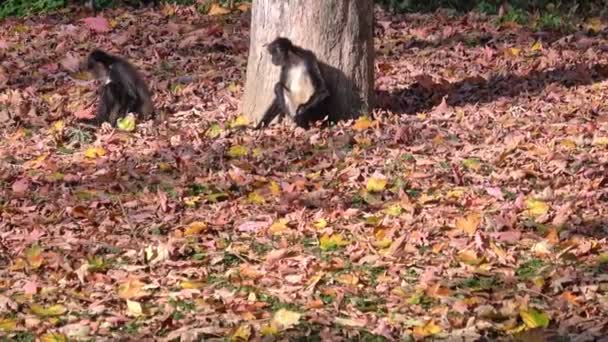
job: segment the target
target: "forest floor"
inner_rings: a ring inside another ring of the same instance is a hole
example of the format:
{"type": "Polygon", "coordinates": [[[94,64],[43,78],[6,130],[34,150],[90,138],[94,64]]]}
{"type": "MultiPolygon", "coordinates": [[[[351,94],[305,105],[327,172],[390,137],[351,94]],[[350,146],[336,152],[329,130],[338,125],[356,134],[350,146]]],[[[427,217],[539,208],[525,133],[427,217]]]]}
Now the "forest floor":
{"type": "Polygon", "coordinates": [[[0,22],[0,335],[12,341],[42,341],[162,339],[171,340],[273,340],[398,340],[467,337],[468,339],[506,337],[543,341],[549,335],[590,342],[608,334],[608,123],[608,41],[601,35],[536,32],[516,25],[497,26],[495,19],[472,14],[454,17],[441,13],[399,16],[376,12],[376,117],[306,131],[281,123],[260,132],[246,128],[237,108],[242,97],[248,47],[249,13],[203,16],[191,8],[167,6],[158,10],[116,10],[103,12],[108,21],[71,13],[0,22]],[[139,124],[134,131],[80,129],[74,117],[86,116],[95,103],[95,86],[74,68],[94,46],[124,55],[140,68],[150,82],[165,122],[139,124]]]}

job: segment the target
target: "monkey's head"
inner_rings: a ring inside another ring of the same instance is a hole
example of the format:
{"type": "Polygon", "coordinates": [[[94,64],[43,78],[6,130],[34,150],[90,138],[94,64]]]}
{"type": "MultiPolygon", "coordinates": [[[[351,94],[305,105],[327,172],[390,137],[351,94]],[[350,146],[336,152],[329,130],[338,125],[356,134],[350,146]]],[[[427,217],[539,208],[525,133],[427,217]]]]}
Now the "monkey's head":
{"type": "Polygon", "coordinates": [[[96,78],[101,79],[106,77],[108,72],[107,67],[104,62],[106,59],[107,54],[100,50],[93,50],[89,55],[86,61],[86,70],[92,73],[96,78]]]}
{"type": "Polygon", "coordinates": [[[279,37],[267,45],[267,49],[271,56],[271,60],[273,64],[278,66],[282,66],[286,64],[288,60],[288,53],[293,47],[292,42],[287,38],[279,37]]]}

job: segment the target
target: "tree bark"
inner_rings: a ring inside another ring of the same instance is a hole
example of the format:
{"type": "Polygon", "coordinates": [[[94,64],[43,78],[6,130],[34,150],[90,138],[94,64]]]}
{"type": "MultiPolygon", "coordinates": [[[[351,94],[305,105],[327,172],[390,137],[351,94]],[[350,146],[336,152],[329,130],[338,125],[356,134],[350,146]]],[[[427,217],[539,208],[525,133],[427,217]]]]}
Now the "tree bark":
{"type": "Polygon", "coordinates": [[[258,122],[272,101],[274,84],[278,81],[280,68],[271,64],[269,55],[263,45],[281,36],[291,39],[293,43],[314,52],[321,63],[321,70],[331,94],[328,104],[330,120],[355,118],[370,111],[372,107],[374,59],[373,30],[373,0],[253,0],[250,46],[242,111],[252,122],[258,122]]]}

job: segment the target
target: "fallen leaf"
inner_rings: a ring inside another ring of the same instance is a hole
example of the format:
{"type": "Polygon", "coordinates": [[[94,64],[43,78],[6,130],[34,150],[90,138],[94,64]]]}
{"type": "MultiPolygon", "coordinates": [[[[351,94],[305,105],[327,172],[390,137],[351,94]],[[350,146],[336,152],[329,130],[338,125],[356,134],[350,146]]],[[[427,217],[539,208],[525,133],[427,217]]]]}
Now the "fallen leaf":
{"type": "Polygon", "coordinates": [[[438,334],[442,331],[441,327],[437,325],[436,325],[433,320],[429,321],[425,324],[421,326],[418,326],[414,327],[413,332],[416,335],[420,337],[426,337],[438,334]]]}
{"type": "Polygon", "coordinates": [[[384,190],[387,184],[387,182],[386,178],[382,175],[378,174],[374,174],[368,181],[366,186],[366,190],[370,192],[380,192],[384,190]]]}
{"type": "Polygon", "coordinates": [[[134,115],[130,114],[123,118],[118,118],[117,123],[117,127],[118,129],[123,131],[130,132],[134,131],[136,126],[135,119],[134,115]]]}
{"type": "Polygon", "coordinates": [[[548,315],[544,312],[533,309],[525,310],[520,311],[520,315],[526,326],[531,329],[540,328],[547,328],[549,324],[550,320],[548,315]]]}
{"type": "Polygon", "coordinates": [[[127,311],[128,315],[134,317],[138,317],[143,315],[143,310],[141,304],[138,302],[127,299],[126,301],[127,307],[127,311]]]}
{"type": "Polygon", "coordinates": [[[147,295],[147,292],[143,289],[145,284],[138,279],[133,277],[131,277],[119,285],[117,293],[120,298],[125,299],[134,299],[142,297],[147,295]]]}
{"type": "Polygon", "coordinates": [[[207,229],[207,227],[206,223],[198,221],[197,221],[190,223],[188,227],[186,228],[184,232],[184,236],[198,235],[199,234],[203,231],[207,229]]]}
{"type": "Polygon", "coordinates": [[[13,183],[11,188],[14,193],[17,194],[25,194],[29,188],[30,183],[28,179],[26,178],[22,178],[20,179],[19,179],[13,183]]]}
{"type": "Polygon", "coordinates": [[[106,155],[106,151],[104,148],[100,147],[89,147],[84,153],[85,157],[92,159],[95,159],[99,157],[102,157],[106,155]]]}
{"type": "Polygon", "coordinates": [[[40,341],[43,342],[67,342],[68,340],[66,336],[60,333],[46,333],[40,337],[40,341]]]}
{"type": "Polygon", "coordinates": [[[543,201],[541,200],[535,199],[529,198],[531,199],[526,200],[526,207],[528,211],[529,214],[534,217],[538,217],[547,214],[549,210],[549,205],[543,201]]]}
{"type": "Polygon", "coordinates": [[[42,317],[51,317],[60,316],[67,312],[67,310],[63,305],[57,304],[47,307],[45,307],[41,305],[35,304],[31,304],[30,308],[35,315],[42,317]]]}
{"type": "Polygon", "coordinates": [[[320,247],[322,250],[326,250],[333,249],[339,247],[345,246],[349,244],[349,242],[345,240],[343,236],[340,234],[335,234],[331,235],[323,235],[319,240],[320,247]]]}
{"type": "Polygon", "coordinates": [[[231,11],[228,9],[221,6],[220,4],[216,3],[212,3],[209,10],[207,14],[211,16],[216,16],[229,14],[231,11]]]}
{"type": "Polygon", "coordinates": [[[272,320],[272,324],[276,325],[278,328],[283,330],[288,329],[298,324],[301,318],[301,314],[297,312],[284,309],[279,309],[273,316],[272,320]]]}
{"type": "Polygon", "coordinates": [[[372,126],[374,121],[370,120],[367,116],[362,116],[357,119],[353,125],[353,129],[356,131],[360,132],[366,130],[372,126]]]}
{"type": "Polygon", "coordinates": [[[32,246],[26,250],[26,258],[30,267],[33,269],[39,269],[43,262],[42,252],[42,248],[38,245],[33,245],[35,246],[32,246]]]}
{"type": "Polygon", "coordinates": [[[82,19],[82,20],[88,28],[96,32],[103,33],[108,32],[112,29],[111,28],[106,18],[97,16],[98,17],[90,17],[82,19]]]}
{"type": "Polygon", "coordinates": [[[478,212],[473,212],[464,217],[456,220],[456,227],[471,236],[474,235],[478,228],[481,221],[481,216],[478,212]]]}
{"type": "Polygon", "coordinates": [[[17,321],[14,319],[7,318],[4,318],[0,319],[0,331],[7,332],[11,332],[15,330],[17,326],[17,321]]]}
{"type": "Polygon", "coordinates": [[[247,155],[249,151],[247,147],[245,146],[240,145],[236,145],[229,148],[228,155],[233,158],[237,158],[242,157],[247,155]]]}

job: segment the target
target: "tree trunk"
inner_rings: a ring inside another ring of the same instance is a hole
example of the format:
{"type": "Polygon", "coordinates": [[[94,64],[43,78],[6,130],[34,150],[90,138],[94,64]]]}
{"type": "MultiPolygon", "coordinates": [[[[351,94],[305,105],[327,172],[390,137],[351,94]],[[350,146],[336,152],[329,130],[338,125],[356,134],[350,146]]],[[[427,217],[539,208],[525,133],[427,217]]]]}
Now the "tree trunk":
{"type": "Polygon", "coordinates": [[[314,52],[321,63],[321,70],[331,94],[328,104],[329,118],[335,120],[354,118],[372,109],[374,59],[373,48],[373,0],[253,0],[249,55],[244,97],[241,110],[252,122],[258,122],[272,101],[274,84],[278,81],[280,68],[271,64],[269,55],[263,45],[281,36],[291,39],[293,43],[314,52]]]}

